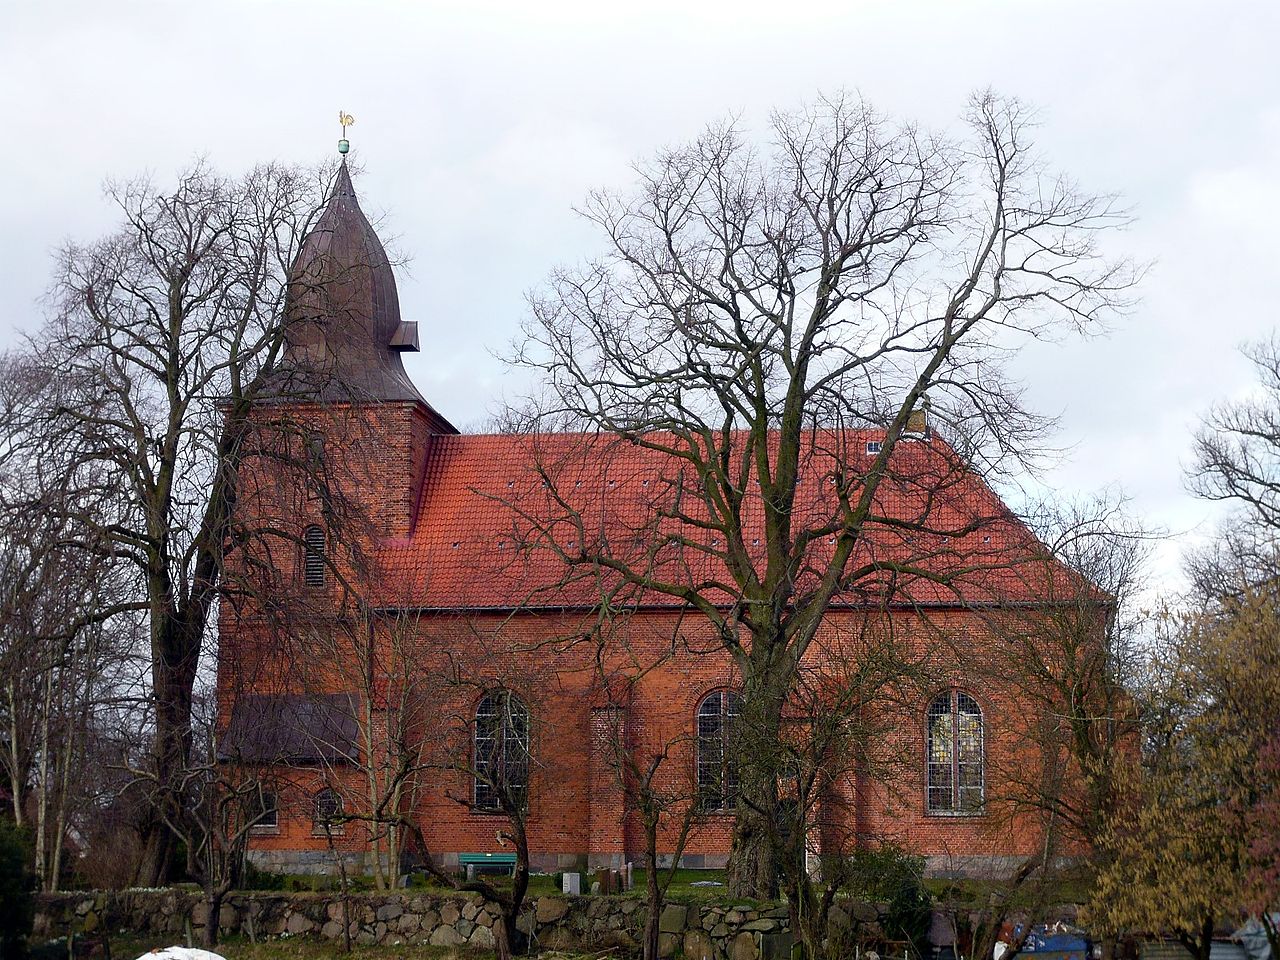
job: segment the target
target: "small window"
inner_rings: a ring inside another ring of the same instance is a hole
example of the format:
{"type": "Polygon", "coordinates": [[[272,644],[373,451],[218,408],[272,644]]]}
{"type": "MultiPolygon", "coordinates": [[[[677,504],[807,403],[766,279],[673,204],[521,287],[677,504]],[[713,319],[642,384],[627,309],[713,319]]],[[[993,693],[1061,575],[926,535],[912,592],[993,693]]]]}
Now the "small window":
{"type": "Polygon", "coordinates": [[[982,812],[984,801],[984,737],[982,713],[976,701],[970,695],[957,691],[951,691],[937,697],[930,703],[927,714],[927,808],[929,813],[956,815],[977,814],[982,812]]]}
{"type": "Polygon", "coordinates": [[[703,809],[709,811],[730,811],[736,806],[739,788],[739,779],[734,738],[743,705],[742,696],[735,691],[714,691],[700,702],[697,713],[696,767],[699,801],[703,809]]]}
{"type": "Polygon", "coordinates": [[[276,794],[269,790],[261,790],[249,795],[246,804],[246,814],[253,822],[251,829],[255,832],[266,833],[273,833],[279,830],[278,802],[276,794]]]}
{"type": "Polygon", "coordinates": [[[313,798],[313,833],[322,834],[340,834],[343,830],[343,824],[340,819],[343,813],[343,805],[341,796],[331,789],[324,789],[313,798]]]}
{"type": "Polygon", "coordinates": [[[325,585],[326,575],[326,563],[325,559],[326,543],[326,535],[324,529],[316,524],[307,527],[304,533],[304,579],[307,586],[312,587],[319,587],[325,585]]]}
{"type": "Polygon", "coordinates": [[[868,441],[866,444],[866,455],[878,455],[882,449],[882,441],[868,441]]]}
{"type": "Polygon", "coordinates": [[[507,691],[494,691],[482,698],[476,709],[474,732],[474,808],[485,811],[504,812],[523,809],[527,802],[529,757],[529,716],[527,708],[519,698],[507,691]]]}

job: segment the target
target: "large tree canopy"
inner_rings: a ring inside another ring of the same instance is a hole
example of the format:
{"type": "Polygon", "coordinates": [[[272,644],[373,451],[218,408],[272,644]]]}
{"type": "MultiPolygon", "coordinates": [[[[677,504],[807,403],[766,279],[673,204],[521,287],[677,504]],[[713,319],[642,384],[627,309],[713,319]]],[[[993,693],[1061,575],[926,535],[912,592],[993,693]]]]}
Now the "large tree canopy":
{"type": "MultiPolygon", "coordinates": [[[[723,124],[643,165],[633,192],[592,194],[582,212],[606,237],[606,253],[582,266],[558,271],[532,300],[532,315],[514,361],[540,373],[540,394],[510,417],[517,428],[572,427],[609,434],[670,456],[672,492],[640,561],[602,543],[559,552],[571,568],[592,569],[672,598],[709,618],[742,671],[749,723],[758,742],[776,739],[782,702],[833,598],[893,566],[857,551],[870,525],[881,524],[946,536],[968,531],[966,521],[943,522],[926,511],[906,521],[886,515],[879,490],[894,470],[894,451],[926,406],[950,443],[946,470],[901,481],[936,490],[954,481],[945,474],[1033,460],[1044,421],[1022,405],[1018,386],[1004,374],[1004,360],[1027,338],[1091,332],[1124,301],[1136,275],[1129,263],[1105,256],[1098,239],[1126,219],[1110,198],[1079,192],[1067,177],[1049,173],[1033,148],[1026,106],[986,93],[973,97],[961,137],[937,135],[886,119],[858,99],[836,98],[772,118],[767,143],[755,143],[735,124],[723,124]],[[702,556],[727,572],[733,601],[701,588],[696,578],[661,576],[652,562],[666,548],[702,556]],[[819,516],[796,505],[815,446],[833,495],[819,516]],[[883,430],[872,456],[855,429],[883,430]]],[[[776,776],[763,752],[745,763],[730,877],[735,895],[772,894],[771,825],[777,822],[776,776]]],[[[545,470],[560,523],[572,497],[556,495],[557,472],[545,470]]],[[[925,564],[912,562],[897,573],[928,576],[925,564]]]]}

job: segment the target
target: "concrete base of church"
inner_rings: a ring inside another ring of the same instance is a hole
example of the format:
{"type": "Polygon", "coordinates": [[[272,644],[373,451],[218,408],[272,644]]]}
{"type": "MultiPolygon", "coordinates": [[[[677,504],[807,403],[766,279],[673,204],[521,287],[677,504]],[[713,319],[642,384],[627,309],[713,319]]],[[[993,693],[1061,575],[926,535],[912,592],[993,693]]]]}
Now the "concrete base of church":
{"type": "MultiPolygon", "coordinates": [[[[639,855],[627,856],[620,854],[588,854],[586,858],[588,870],[621,868],[625,862],[633,862],[638,868],[644,864],[644,857],[639,855]]],[[[679,867],[683,869],[693,869],[722,870],[727,866],[728,854],[702,854],[692,855],[686,854],[680,858],[679,867]]],[[[672,865],[673,855],[660,853],[657,858],[659,869],[666,869],[672,865]]],[[[561,870],[570,868],[560,866],[561,870]]]]}
{"type": "MultiPolygon", "coordinates": [[[[309,875],[338,875],[339,869],[334,854],[327,851],[301,850],[272,850],[250,849],[247,854],[248,861],[257,869],[270,873],[309,875]]],[[[601,869],[619,869],[629,860],[640,867],[644,857],[627,858],[620,854],[567,853],[533,853],[530,857],[530,870],[535,873],[554,873],[570,871],[589,872],[601,869]]],[[[724,854],[684,855],[680,860],[679,867],[685,869],[723,870],[727,864],[728,856],[724,854]]],[[[339,853],[349,874],[362,875],[370,872],[370,854],[356,852],[339,853]]],[[[447,870],[459,869],[460,852],[446,852],[437,855],[436,864],[447,870]]],[[[658,866],[664,870],[672,865],[672,854],[658,854],[658,866]]]]}
{"type": "MultiPolygon", "coordinates": [[[[929,878],[946,879],[981,879],[1004,880],[1012,876],[1014,872],[1026,862],[1026,857],[1004,856],[958,856],[933,855],[925,857],[925,876],[929,878]]],[[[1074,858],[1059,858],[1059,865],[1065,865],[1074,858]]]]}
{"type": "MultiPolygon", "coordinates": [[[[247,861],[259,870],[271,873],[309,875],[329,875],[336,876],[340,873],[337,860],[334,854],[327,851],[291,850],[260,850],[250,849],[246,855],[247,861]]],[[[338,854],[350,875],[361,875],[371,872],[371,855],[360,852],[343,852],[338,854]]]]}

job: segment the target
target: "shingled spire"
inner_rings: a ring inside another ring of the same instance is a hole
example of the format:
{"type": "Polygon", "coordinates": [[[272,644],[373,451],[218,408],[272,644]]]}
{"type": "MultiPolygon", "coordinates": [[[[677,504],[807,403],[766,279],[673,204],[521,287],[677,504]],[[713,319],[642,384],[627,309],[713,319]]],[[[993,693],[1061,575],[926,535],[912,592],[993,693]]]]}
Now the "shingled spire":
{"type": "MultiPolygon", "coordinates": [[[[418,350],[417,324],[401,320],[394,272],[379,238],[361,210],[344,159],[323,212],[304,241],[290,273],[288,299],[288,353],[293,366],[309,380],[313,398],[328,401],[416,401],[430,409],[404,370],[400,353],[418,350]]],[[[443,433],[457,431],[432,411],[443,433]]]]}

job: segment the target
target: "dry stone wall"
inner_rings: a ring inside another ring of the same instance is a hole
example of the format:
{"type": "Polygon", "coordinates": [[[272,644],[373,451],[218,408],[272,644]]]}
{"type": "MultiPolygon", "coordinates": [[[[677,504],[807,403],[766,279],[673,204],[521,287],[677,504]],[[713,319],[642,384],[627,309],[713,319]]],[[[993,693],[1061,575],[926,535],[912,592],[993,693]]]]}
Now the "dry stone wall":
{"type": "MultiPolygon", "coordinates": [[[[493,946],[493,927],[499,916],[498,908],[477,895],[444,895],[405,891],[393,894],[353,894],[347,906],[352,939],[363,944],[425,943],[487,950],[493,946]]],[[[36,937],[51,939],[71,934],[126,931],[156,938],[156,946],[180,942],[189,929],[197,938],[208,920],[205,905],[196,892],[170,890],[51,894],[39,897],[36,937]]],[[[790,956],[791,939],[785,907],[702,903],[667,905],[660,918],[660,944],[663,957],[682,956],[691,960],[770,960],[790,956]]],[[[544,949],[595,950],[613,947],[634,951],[640,939],[646,913],[644,902],[634,897],[576,897],[544,896],[527,899],[519,924],[544,949]]],[[[344,903],[338,894],[236,893],[224,900],[218,920],[221,933],[261,939],[296,936],[338,940],[343,936],[344,903]]]]}

